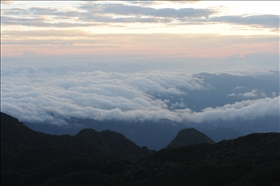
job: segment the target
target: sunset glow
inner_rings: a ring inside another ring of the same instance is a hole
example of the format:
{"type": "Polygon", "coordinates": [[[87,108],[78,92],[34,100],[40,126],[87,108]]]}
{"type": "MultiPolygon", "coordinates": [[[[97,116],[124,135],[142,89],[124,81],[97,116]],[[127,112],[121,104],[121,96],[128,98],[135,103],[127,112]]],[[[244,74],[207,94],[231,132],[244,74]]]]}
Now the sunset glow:
{"type": "Polygon", "coordinates": [[[1,16],[2,56],[20,56],[25,54],[48,55],[67,55],[118,54],[123,55],[127,54],[168,56],[201,57],[219,57],[223,58],[227,56],[249,54],[263,52],[273,53],[278,52],[279,40],[279,14],[276,8],[279,2],[210,2],[206,1],[190,2],[177,2],[155,1],[151,2],[115,1],[110,2],[106,1],[89,2],[77,1],[70,2],[58,1],[41,2],[31,1],[2,1],[1,16]]]}

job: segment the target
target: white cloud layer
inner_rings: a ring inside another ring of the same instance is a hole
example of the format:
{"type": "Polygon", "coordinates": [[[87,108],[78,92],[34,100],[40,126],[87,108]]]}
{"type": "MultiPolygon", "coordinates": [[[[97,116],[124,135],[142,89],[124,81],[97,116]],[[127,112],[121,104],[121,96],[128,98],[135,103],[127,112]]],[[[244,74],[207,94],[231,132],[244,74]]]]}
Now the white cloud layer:
{"type": "MultiPolygon", "coordinates": [[[[227,95],[230,97],[238,96],[248,98],[253,98],[259,96],[263,97],[267,97],[267,96],[264,92],[257,90],[253,89],[249,92],[241,93],[231,93],[227,95]]],[[[246,87],[237,86],[235,89],[235,90],[238,89],[243,89],[246,87]]],[[[275,97],[274,95],[273,97],[275,97]]]]}
{"type": "Polygon", "coordinates": [[[93,72],[69,72],[64,75],[59,75],[55,73],[46,74],[48,73],[40,71],[32,73],[20,73],[16,75],[2,77],[2,111],[14,114],[22,120],[29,121],[40,121],[55,122],[53,115],[64,117],[92,118],[100,120],[105,119],[157,119],[164,118],[174,120],[180,119],[168,110],[166,104],[169,100],[163,100],[155,99],[154,96],[161,95],[176,95],[187,94],[180,89],[182,88],[193,90],[200,90],[204,89],[202,80],[183,73],[175,73],[155,71],[144,73],[125,74],[119,73],[95,71],[93,72]]]}
{"type": "Polygon", "coordinates": [[[232,104],[227,104],[221,107],[211,108],[212,107],[204,109],[202,112],[192,112],[192,111],[188,109],[182,110],[178,110],[179,113],[181,113],[180,117],[184,120],[196,122],[211,121],[217,120],[218,119],[226,121],[237,119],[251,120],[257,118],[263,117],[268,115],[272,115],[275,116],[279,115],[279,95],[278,97],[272,98],[266,98],[254,100],[246,100],[232,104]]]}
{"type": "Polygon", "coordinates": [[[257,96],[256,92],[257,94],[257,91],[253,89],[254,90],[249,91],[251,92],[246,92],[243,94],[241,95],[244,97],[256,97],[257,96]]]}
{"type": "MultiPolygon", "coordinates": [[[[89,118],[99,120],[113,119],[122,120],[154,120],[167,119],[179,122],[186,121],[198,122],[209,121],[220,119],[225,120],[229,120],[237,118],[247,119],[251,119],[268,115],[279,115],[279,97],[250,100],[243,101],[214,108],[206,108],[198,113],[186,108],[185,103],[174,102],[169,109],[168,104],[169,98],[161,98],[167,95],[170,97],[179,95],[188,96],[188,91],[198,90],[201,91],[207,91],[208,87],[204,84],[203,80],[183,72],[152,71],[132,73],[124,73],[97,71],[77,71],[75,66],[65,71],[68,67],[58,68],[54,71],[40,66],[42,64],[37,64],[37,66],[12,66],[4,65],[2,70],[1,99],[1,111],[12,115],[18,118],[22,121],[45,122],[62,125],[67,123],[64,120],[70,117],[81,118],[89,118]],[[172,110],[176,107],[181,109],[172,110]]],[[[250,92],[244,93],[244,97],[256,94],[256,89],[250,92]]]]}

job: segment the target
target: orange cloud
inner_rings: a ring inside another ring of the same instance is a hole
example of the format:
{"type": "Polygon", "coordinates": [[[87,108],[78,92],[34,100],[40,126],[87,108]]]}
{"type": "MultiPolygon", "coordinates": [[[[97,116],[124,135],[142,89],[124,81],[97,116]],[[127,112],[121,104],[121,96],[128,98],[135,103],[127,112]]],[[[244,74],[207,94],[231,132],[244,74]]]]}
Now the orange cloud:
{"type": "Polygon", "coordinates": [[[13,3],[13,1],[11,0],[1,0],[1,4],[4,4],[9,5],[13,3]]]}

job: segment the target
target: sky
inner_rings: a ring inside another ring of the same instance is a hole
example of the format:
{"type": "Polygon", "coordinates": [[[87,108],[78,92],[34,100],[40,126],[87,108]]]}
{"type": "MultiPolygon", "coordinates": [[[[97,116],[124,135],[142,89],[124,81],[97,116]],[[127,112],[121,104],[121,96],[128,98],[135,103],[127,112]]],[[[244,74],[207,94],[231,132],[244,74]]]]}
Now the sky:
{"type": "Polygon", "coordinates": [[[197,73],[204,72],[217,73],[228,73],[240,76],[256,76],[273,75],[279,71],[279,12],[277,8],[280,3],[275,1],[139,1],[1,1],[1,110],[14,115],[25,121],[46,121],[52,123],[62,124],[67,117],[103,119],[122,118],[168,119],[176,121],[191,121],[200,122],[210,118],[221,119],[219,113],[236,109],[236,115],[224,115],[232,118],[241,117],[247,112],[262,116],[266,113],[279,114],[279,91],[266,92],[264,96],[260,96],[264,91],[257,87],[250,88],[238,93],[230,92],[228,97],[239,95],[241,99],[237,102],[209,106],[198,112],[191,110],[185,102],[171,102],[168,96],[188,95],[188,91],[204,91],[210,88],[204,84],[205,79],[193,76],[197,73]],[[261,104],[266,105],[267,110],[255,112],[255,108],[261,104]],[[181,110],[173,111],[171,105],[178,107],[182,106],[181,110]]]}
{"type": "Polygon", "coordinates": [[[176,56],[187,57],[197,57],[218,58],[236,55],[243,55],[262,52],[271,53],[279,53],[279,13],[277,9],[279,2],[275,1],[269,2],[255,1],[243,2],[187,1],[183,2],[177,1],[173,2],[165,1],[79,1],[46,1],[42,2],[30,1],[2,1],[1,14],[2,56],[41,55],[88,55],[92,54],[105,55],[136,55],[172,57],[176,56]]]}

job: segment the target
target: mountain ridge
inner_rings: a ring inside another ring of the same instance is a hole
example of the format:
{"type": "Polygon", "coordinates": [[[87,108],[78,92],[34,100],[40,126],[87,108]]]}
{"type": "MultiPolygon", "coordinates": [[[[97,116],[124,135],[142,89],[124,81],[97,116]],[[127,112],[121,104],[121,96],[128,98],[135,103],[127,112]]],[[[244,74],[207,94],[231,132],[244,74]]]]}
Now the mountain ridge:
{"type": "Polygon", "coordinates": [[[1,185],[40,185],[44,186],[63,185],[146,185],[266,185],[275,186],[280,184],[280,133],[256,133],[240,137],[230,140],[226,140],[216,143],[206,143],[192,144],[174,148],[175,147],[164,148],[157,152],[151,151],[146,147],[135,147],[135,143],[127,140],[124,135],[107,130],[100,132],[90,129],[84,129],[74,136],[66,135],[56,136],[33,131],[14,118],[1,113],[1,185]],[[5,151],[7,151],[6,155],[16,154],[6,161],[3,157],[5,151]],[[137,157],[133,156],[138,154],[139,150],[146,155],[137,157]],[[119,148],[121,144],[125,144],[124,146],[129,148],[119,148]],[[98,142],[106,143],[106,148],[98,142]],[[96,153],[91,153],[93,145],[96,153]],[[76,143],[73,146],[66,142],[76,143]],[[12,134],[12,137],[4,134],[12,134]],[[60,145],[55,146],[54,142],[60,145]],[[5,129],[13,129],[10,131],[5,129]],[[87,143],[80,143],[84,141],[87,143]],[[97,154],[96,149],[99,150],[97,154]]]}
{"type": "Polygon", "coordinates": [[[209,143],[211,144],[216,143],[213,140],[206,135],[193,128],[187,128],[185,129],[181,129],[176,136],[167,146],[167,148],[170,147],[178,147],[190,145],[202,143],[209,143]]]}
{"type": "Polygon", "coordinates": [[[29,127],[35,130],[50,134],[54,134],[59,135],[66,134],[75,135],[79,132],[84,128],[92,128],[98,131],[108,130],[112,130],[125,135],[125,137],[133,141],[139,146],[146,146],[150,149],[159,150],[166,147],[174,138],[181,129],[188,128],[192,127],[205,134],[216,142],[227,139],[233,139],[248,133],[241,133],[235,130],[230,128],[224,123],[219,121],[219,125],[224,124],[225,126],[221,134],[221,131],[220,127],[216,128],[209,128],[209,123],[203,123],[199,125],[195,123],[178,123],[170,121],[171,120],[149,121],[137,122],[109,120],[103,121],[99,121],[88,119],[80,120],[70,119],[67,127],[61,126],[57,126],[44,123],[37,123],[39,124],[31,123],[24,123],[29,127]]]}
{"type": "Polygon", "coordinates": [[[145,157],[154,153],[147,148],[142,148],[138,146],[123,135],[113,131],[98,132],[93,129],[83,129],[76,136],[64,135],[52,135],[34,131],[26,126],[17,119],[13,117],[1,112],[1,170],[6,169],[11,166],[16,168],[15,160],[27,158],[31,161],[30,165],[26,164],[26,168],[30,168],[34,165],[40,165],[32,162],[42,162],[42,164],[56,159],[56,156],[49,156],[49,154],[57,154],[58,159],[63,157],[60,153],[64,155],[69,154],[67,157],[75,156],[79,155],[80,156],[108,159],[136,159],[145,157]],[[41,156],[31,156],[37,151],[41,156]],[[119,146],[115,145],[117,142],[119,146]],[[47,153],[49,149],[51,152],[47,153]],[[39,153],[44,151],[45,153],[39,153]]]}

